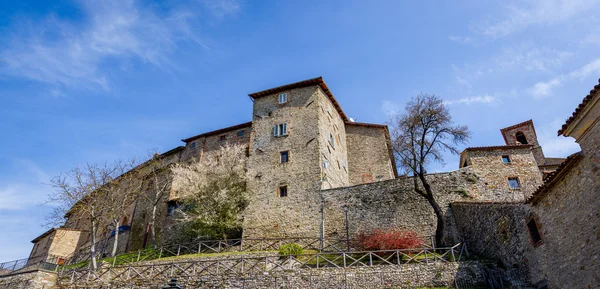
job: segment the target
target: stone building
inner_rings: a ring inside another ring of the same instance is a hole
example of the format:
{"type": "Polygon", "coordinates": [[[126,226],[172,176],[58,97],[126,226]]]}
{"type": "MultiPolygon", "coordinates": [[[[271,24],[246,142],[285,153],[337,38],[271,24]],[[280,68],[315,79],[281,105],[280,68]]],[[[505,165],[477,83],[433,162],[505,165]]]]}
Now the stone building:
{"type": "MultiPolygon", "coordinates": [[[[252,121],[182,139],[185,145],[162,154],[164,178],[170,178],[169,165],[198,161],[215,152],[225,143],[237,143],[247,147],[246,168],[249,204],[243,216],[243,237],[303,237],[333,239],[348,238],[358,233],[378,228],[398,228],[412,230],[423,236],[431,235],[435,229],[435,216],[427,201],[413,192],[411,178],[398,176],[387,126],[355,122],[348,118],[324,81],[319,77],[250,94],[253,104],[252,121]]],[[[561,131],[562,135],[575,137],[582,146],[582,154],[565,159],[545,157],[531,120],[501,129],[506,145],[468,148],[461,153],[457,171],[428,175],[447,224],[444,240],[448,243],[467,241],[477,252],[503,261],[508,266],[520,266],[543,277],[531,280],[552,282],[551,254],[560,255],[557,248],[569,241],[581,246],[598,240],[598,217],[594,195],[598,193],[598,97],[595,91],[586,100],[561,131]],[[530,220],[534,220],[544,245],[523,244],[536,235],[529,232],[530,220]],[[596,226],[576,224],[574,216],[595,222],[596,226]],[[579,231],[569,237],[564,234],[564,223],[579,231]],[[576,192],[566,191],[565,187],[582,188],[576,192]],[[556,242],[549,236],[558,236],[556,242]],[[573,240],[577,235],[584,239],[573,240]]],[[[124,230],[119,252],[147,247],[152,206],[140,197],[126,216],[129,229],[124,230]]],[[[168,193],[162,196],[156,211],[157,235],[160,241],[168,233],[165,228],[173,219],[170,214],[182,196],[168,187],[168,193]]],[[[75,230],[85,228],[75,214],[71,214],[64,227],[75,230]]],[[[585,267],[579,271],[597,270],[597,259],[583,261],[585,267]]],[[[84,248],[90,237],[82,235],[73,250],[84,248]]],[[[110,239],[110,232],[103,231],[101,239],[110,239]]],[[[42,236],[35,240],[36,246],[44,240],[42,236]]]]}

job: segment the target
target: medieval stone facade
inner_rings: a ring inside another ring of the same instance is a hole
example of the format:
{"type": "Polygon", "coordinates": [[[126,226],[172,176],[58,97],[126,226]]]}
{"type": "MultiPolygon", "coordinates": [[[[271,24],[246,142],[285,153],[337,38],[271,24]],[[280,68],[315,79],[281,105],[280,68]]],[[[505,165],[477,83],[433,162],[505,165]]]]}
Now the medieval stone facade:
{"type": "MultiPolygon", "coordinates": [[[[414,192],[412,179],[404,176],[398,177],[387,126],[354,122],[348,118],[323,80],[316,78],[249,94],[253,101],[252,121],[184,139],[185,145],[162,154],[167,168],[170,164],[198,161],[215,152],[225,143],[238,143],[247,146],[246,168],[249,204],[244,214],[243,237],[302,237],[340,239],[377,228],[398,228],[412,230],[423,236],[431,235],[435,229],[435,215],[426,200],[414,192]]],[[[597,209],[599,158],[598,93],[594,93],[561,131],[566,136],[574,136],[583,148],[582,154],[565,160],[560,158],[546,158],[539,143],[531,120],[501,129],[506,145],[468,148],[461,153],[458,169],[450,172],[428,175],[444,214],[447,227],[444,238],[447,243],[467,241],[477,253],[502,260],[505,265],[522,267],[531,272],[531,282],[547,282],[558,288],[565,284],[556,275],[553,258],[564,255],[573,278],[582,278],[581,289],[590,284],[589,272],[599,271],[597,245],[590,248],[593,258],[588,258],[576,251],[598,242],[600,233],[597,209]],[[538,234],[532,233],[531,219],[537,224],[538,234]],[[575,244],[573,248],[565,250],[565,244],[575,244]]],[[[150,205],[140,198],[133,206],[127,218],[131,230],[125,233],[119,251],[133,250],[145,247],[147,242],[150,205]]],[[[167,234],[166,224],[173,221],[168,212],[181,196],[176,191],[164,196],[157,210],[157,226],[159,238],[167,234]]],[[[64,228],[80,229],[81,222],[71,215],[64,228]]],[[[89,237],[82,236],[75,246],[80,249],[89,237]]],[[[34,243],[45,240],[42,235],[34,243]]]]}

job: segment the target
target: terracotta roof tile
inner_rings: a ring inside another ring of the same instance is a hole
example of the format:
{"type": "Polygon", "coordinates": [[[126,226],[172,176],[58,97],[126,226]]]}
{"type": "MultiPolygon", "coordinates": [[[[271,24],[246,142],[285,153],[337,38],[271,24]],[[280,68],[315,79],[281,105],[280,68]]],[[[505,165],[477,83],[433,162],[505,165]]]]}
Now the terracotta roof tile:
{"type": "Polygon", "coordinates": [[[563,135],[564,132],[571,123],[578,117],[580,113],[586,106],[596,93],[600,91],[600,78],[598,81],[599,84],[595,85],[594,87],[586,97],[584,97],[582,101],[572,114],[566,121],[562,126],[562,127],[558,132],[558,136],[563,135]]]}

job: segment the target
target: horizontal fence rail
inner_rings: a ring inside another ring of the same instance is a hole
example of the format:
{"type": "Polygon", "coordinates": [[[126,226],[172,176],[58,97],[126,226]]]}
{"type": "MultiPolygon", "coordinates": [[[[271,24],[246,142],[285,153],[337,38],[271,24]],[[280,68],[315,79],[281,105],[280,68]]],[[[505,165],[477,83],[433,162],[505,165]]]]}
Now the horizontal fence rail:
{"type": "MultiPolygon", "coordinates": [[[[202,240],[194,242],[172,245],[164,245],[130,252],[113,257],[106,257],[106,250],[107,242],[103,240],[96,243],[96,261],[100,264],[109,263],[113,266],[120,264],[132,263],[182,255],[232,252],[275,251],[285,244],[295,243],[299,245],[305,250],[313,250],[321,252],[337,252],[348,251],[348,240],[344,239],[326,239],[303,237],[289,237],[287,238],[253,238],[218,240],[202,240]]],[[[51,256],[23,259],[0,263],[0,276],[13,273],[24,268],[39,268],[49,270],[54,270],[61,266],[65,267],[76,268],[86,267],[91,268],[92,264],[91,259],[90,246],[81,249],[69,256],[65,257],[51,256]]],[[[433,236],[418,237],[426,242],[424,248],[433,248],[433,236]]],[[[349,251],[354,252],[356,248],[350,247],[349,251]]]]}
{"type": "Polygon", "coordinates": [[[274,271],[280,271],[304,269],[336,268],[386,266],[399,266],[411,263],[424,263],[449,262],[460,261],[463,255],[465,247],[461,243],[452,247],[432,249],[427,248],[404,250],[364,251],[348,252],[324,252],[320,253],[283,256],[240,257],[206,260],[180,261],[176,262],[143,264],[120,266],[113,266],[104,263],[97,271],[89,268],[79,269],[70,269],[63,267],[59,272],[59,277],[63,284],[84,284],[90,282],[110,282],[114,281],[126,283],[137,282],[148,282],[154,280],[164,280],[176,276],[180,278],[201,278],[205,280],[216,280],[224,277],[231,278],[244,278],[250,276],[264,275],[274,271]]]}
{"type": "MultiPolygon", "coordinates": [[[[118,262],[119,264],[145,261],[168,257],[192,254],[255,251],[277,251],[281,245],[293,243],[299,244],[305,250],[315,250],[321,252],[339,252],[348,250],[348,240],[344,239],[327,239],[300,237],[291,237],[289,238],[252,238],[220,240],[202,240],[194,242],[175,245],[167,245],[135,251],[115,257],[102,257],[99,253],[97,256],[98,263],[107,262],[114,265],[118,262]]],[[[69,257],[65,263],[66,265],[91,267],[91,256],[89,251],[80,251],[69,257]]],[[[425,237],[419,237],[426,241],[431,240],[430,236],[425,237]]],[[[425,248],[432,248],[434,247],[426,243],[425,248]]],[[[356,251],[354,248],[350,247],[350,251],[356,251]]]]}

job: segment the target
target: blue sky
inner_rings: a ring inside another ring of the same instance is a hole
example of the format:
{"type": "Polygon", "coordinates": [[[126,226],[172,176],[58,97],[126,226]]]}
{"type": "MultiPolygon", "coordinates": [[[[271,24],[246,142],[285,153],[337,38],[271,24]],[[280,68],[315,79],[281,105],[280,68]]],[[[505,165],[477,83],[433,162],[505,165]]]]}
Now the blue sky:
{"type": "MultiPolygon", "coordinates": [[[[599,1],[504,1],[494,4],[489,1],[273,1],[223,0],[172,1],[0,1],[0,132],[0,261],[27,257],[31,248],[31,240],[43,232],[43,217],[52,207],[42,204],[48,191],[50,178],[79,164],[145,155],[152,150],[165,151],[182,144],[181,139],[214,129],[250,121],[252,104],[247,94],[264,89],[322,75],[348,115],[361,122],[384,123],[390,111],[401,109],[409,98],[421,92],[436,94],[447,100],[457,123],[468,125],[474,134],[469,146],[494,145],[504,143],[498,129],[532,118],[547,156],[563,157],[579,149],[571,139],[556,137],[556,131],[600,77],[600,21],[597,16],[599,1]]],[[[431,171],[451,170],[458,166],[456,157],[448,157],[446,165],[432,166],[431,171]]]]}

